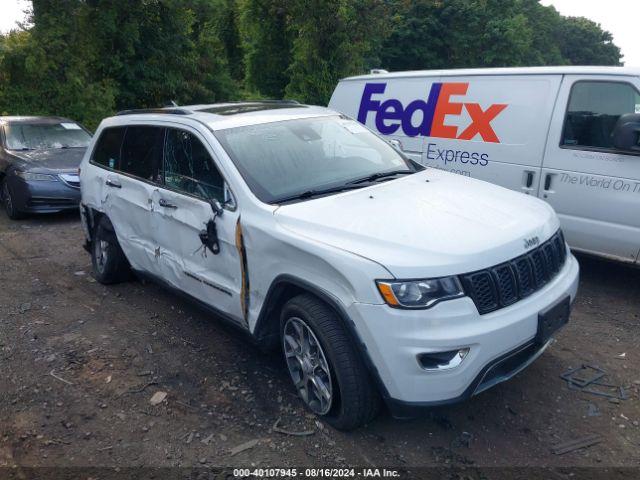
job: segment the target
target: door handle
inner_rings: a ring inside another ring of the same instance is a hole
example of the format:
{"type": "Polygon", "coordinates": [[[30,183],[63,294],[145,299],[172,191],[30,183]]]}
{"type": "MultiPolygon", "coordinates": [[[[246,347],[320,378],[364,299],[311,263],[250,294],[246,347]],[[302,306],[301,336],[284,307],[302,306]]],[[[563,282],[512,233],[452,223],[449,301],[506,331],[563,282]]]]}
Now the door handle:
{"type": "Polygon", "coordinates": [[[107,179],[105,183],[108,186],[114,188],[122,188],[122,186],[120,183],[107,179]]]}
{"type": "Polygon", "coordinates": [[[545,191],[549,191],[550,189],[553,175],[549,173],[547,173],[545,177],[544,188],[545,191]]]}
{"type": "Polygon", "coordinates": [[[160,199],[159,201],[159,205],[164,208],[175,209],[179,208],[175,205],[169,202],[164,199],[160,199]]]}
{"type": "Polygon", "coordinates": [[[523,184],[526,189],[531,189],[533,185],[535,177],[535,172],[526,170],[524,172],[523,184]]]}

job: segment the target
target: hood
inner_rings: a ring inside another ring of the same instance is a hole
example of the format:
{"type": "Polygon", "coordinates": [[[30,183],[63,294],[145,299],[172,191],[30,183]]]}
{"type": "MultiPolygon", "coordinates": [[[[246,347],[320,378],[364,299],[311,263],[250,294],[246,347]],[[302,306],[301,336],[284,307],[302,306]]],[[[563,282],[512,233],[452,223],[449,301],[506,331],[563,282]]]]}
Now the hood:
{"type": "Polygon", "coordinates": [[[18,168],[35,172],[44,173],[48,173],[52,172],[56,173],[78,169],[85,152],[87,148],[70,148],[66,149],[51,149],[27,151],[12,151],[11,154],[16,159],[15,164],[18,168]]]}
{"type": "Polygon", "coordinates": [[[276,220],[281,226],[297,234],[367,258],[381,264],[395,277],[405,279],[435,277],[466,273],[493,266],[521,255],[532,248],[525,245],[525,241],[537,237],[541,244],[559,229],[559,222],[552,208],[541,200],[491,184],[434,169],[428,169],[419,173],[366,188],[280,207],[275,211],[276,220]]]}

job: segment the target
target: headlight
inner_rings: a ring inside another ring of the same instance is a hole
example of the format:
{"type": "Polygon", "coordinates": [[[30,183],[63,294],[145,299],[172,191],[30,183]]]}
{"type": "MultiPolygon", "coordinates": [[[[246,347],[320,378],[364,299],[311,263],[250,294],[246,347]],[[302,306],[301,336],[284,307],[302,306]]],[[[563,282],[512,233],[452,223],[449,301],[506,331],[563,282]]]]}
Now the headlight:
{"type": "Polygon", "coordinates": [[[27,181],[57,181],[56,176],[48,174],[34,173],[29,172],[15,171],[15,174],[19,177],[27,181]]]}
{"type": "Polygon", "coordinates": [[[377,287],[385,301],[392,307],[403,308],[428,308],[441,301],[448,300],[461,297],[465,295],[460,282],[456,276],[451,277],[446,277],[420,280],[400,281],[377,281],[377,287]]]}

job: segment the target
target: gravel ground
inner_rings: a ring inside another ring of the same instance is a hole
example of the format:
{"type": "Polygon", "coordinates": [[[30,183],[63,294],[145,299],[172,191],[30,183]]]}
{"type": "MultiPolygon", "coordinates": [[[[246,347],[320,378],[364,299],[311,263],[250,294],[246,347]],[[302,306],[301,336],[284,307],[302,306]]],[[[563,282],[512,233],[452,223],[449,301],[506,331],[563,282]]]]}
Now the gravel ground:
{"type": "Polygon", "coordinates": [[[128,467],[347,466],[396,468],[405,473],[428,467],[437,472],[464,471],[467,478],[500,478],[501,467],[579,468],[581,475],[606,473],[606,478],[640,478],[640,269],[580,256],[582,272],[580,291],[571,321],[541,358],[515,378],[461,404],[432,410],[414,421],[396,421],[385,412],[369,426],[349,434],[335,431],[304,411],[287,376],[279,353],[262,354],[241,335],[191,304],[153,284],[134,282],[108,287],[98,284],[91,276],[90,257],[81,247],[83,239],[77,215],[59,215],[12,222],[0,213],[0,468],[0,477],[10,471],[17,478],[29,478],[27,467],[128,467]],[[559,374],[582,363],[597,365],[607,372],[606,381],[624,387],[629,399],[617,401],[569,389],[559,374]],[[561,455],[553,454],[555,444],[600,434],[600,443],[561,455]]]}

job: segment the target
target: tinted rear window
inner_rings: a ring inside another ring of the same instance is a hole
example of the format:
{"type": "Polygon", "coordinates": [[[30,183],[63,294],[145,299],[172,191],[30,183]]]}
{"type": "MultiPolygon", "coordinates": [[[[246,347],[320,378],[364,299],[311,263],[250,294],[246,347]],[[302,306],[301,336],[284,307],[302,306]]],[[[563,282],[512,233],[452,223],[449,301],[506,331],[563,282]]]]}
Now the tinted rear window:
{"type": "Polygon", "coordinates": [[[122,144],[126,128],[124,127],[116,127],[104,129],[97,142],[92,155],[92,162],[113,169],[119,169],[120,165],[120,157],[122,144]]]}
{"type": "Polygon", "coordinates": [[[147,180],[156,182],[159,181],[159,173],[162,161],[162,152],[164,136],[164,129],[160,127],[146,126],[131,126],[127,128],[122,148],[121,160],[119,168],[122,172],[147,180]]]}

